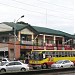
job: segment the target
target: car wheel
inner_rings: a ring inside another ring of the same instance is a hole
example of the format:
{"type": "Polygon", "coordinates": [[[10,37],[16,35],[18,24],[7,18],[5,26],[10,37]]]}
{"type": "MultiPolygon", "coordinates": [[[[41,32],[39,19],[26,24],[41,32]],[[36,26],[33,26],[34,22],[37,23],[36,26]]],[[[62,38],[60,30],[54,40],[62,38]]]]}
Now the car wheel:
{"type": "Polygon", "coordinates": [[[44,69],[48,68],[47,64],[43,64],[42,67],[42,69],[44,69]]]}
{"type": "Polygon", "coordinates": [[[1,69],[1,72],[6,72],[6,70],[5,69],[1,69]]]}
{"type": "Polygon", "coordinates": [[[63,66],[60,67],[63,68],[63,66]]]}
{"type": "Polygon", "coordinates": [[[21,71],[26,71],[26,69],[24,68],[22,68],[21,71]]]}
{"type": "Polygon", "coordinates": [[[73,67],[73,65],[69,66],[72,67],[73,67]]]}

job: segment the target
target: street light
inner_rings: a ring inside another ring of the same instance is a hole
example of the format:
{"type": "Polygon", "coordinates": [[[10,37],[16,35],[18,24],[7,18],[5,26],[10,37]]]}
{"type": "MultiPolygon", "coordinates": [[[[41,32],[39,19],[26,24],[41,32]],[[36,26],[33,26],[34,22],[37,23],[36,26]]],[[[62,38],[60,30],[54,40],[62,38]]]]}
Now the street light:
{"type": "Polygon", "coordinates": [[[21,16],[21,17],[16,20],[16,24],[18,21],[18,20],[24,17],[24,15],[21,16]]]}
{"type": "Polygon", "coordinates": [[[16,25],[15,25],[18,21],[20,19],[24,17],[24,15],[23,15],[15,21],[14,28],[14,60],[16,56],[15,57],[16,53],[16,25]]]}

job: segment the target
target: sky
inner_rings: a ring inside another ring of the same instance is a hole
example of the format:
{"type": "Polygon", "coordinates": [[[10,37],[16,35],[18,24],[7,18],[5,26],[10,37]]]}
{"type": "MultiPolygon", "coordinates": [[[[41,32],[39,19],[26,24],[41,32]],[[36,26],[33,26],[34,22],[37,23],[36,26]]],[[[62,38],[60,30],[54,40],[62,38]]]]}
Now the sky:
{"type": "Polygon", "coordinates": [[[44,27],[53,29],[62,31],[68,33],[73,34],[75,33],[74,26],[75,21],[74,20],[75,14],[74,16],[75,11],[74,10],[75,6],[75,2],[74,2],[75,0],[0,0],[0,23],[3,22],[12,22],[19,20],[18,21],[22,21],[23,21],[30,24],[30,25],[44,27]],[[24,18],[21,18],[19,17],[23,16],[21,15],[24,15],[24,18]],[[20,18],[20,19],[18,20],[18,18],[20,18]]]}

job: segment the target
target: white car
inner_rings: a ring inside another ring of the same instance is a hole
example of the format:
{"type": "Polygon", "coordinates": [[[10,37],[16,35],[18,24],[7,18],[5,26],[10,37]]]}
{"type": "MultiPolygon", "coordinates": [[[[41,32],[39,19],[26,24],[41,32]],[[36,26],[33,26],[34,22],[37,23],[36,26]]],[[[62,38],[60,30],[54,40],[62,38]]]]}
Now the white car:
{"type": "Polygon", "coordinates": [[[3,65],[9,62],[8,58],[2,58],[1,63],[1,65],[3,65]]]}
{"type": "Polygon", "coordinates": [[[74,63],[69,60],[60,60],[55,63],[51,65],[51,68],[64,68],[73,67],[74,65],[74,63]]]}
{"type": "Polygon", "coordinates": [[[28,71],[29,69],[29,65],[27,64],[25,64],[19,61],[11,61],[5,64],[0,66],[0,72],[13,71],[28,71]]]}

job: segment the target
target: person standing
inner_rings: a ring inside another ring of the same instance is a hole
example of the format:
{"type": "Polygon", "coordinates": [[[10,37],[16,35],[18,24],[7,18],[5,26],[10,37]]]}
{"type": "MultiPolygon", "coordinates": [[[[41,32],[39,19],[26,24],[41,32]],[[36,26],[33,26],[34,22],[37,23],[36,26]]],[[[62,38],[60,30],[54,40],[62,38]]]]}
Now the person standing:
{"type": "Polygon", "coordinates": [[[29,60],[26,56],[25,63],[28,64],[29,64],[29,60]]]}

